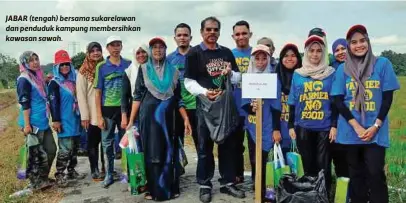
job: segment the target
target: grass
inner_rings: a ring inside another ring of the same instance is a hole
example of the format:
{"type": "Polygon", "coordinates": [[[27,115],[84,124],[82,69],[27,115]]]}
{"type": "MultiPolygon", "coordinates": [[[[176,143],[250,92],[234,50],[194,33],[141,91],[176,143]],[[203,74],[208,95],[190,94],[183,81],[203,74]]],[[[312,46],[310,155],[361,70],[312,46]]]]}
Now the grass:
{"type": "MultiPolygon", "coordinates": [[[[9,122],[4,132],[0,132],[0,142],[2,145],[0,148],[0,182],[2,185],[0,188],[0,202],[48,202],[59,202],[62,196],[62,192],[55,188],[53,188],[41,193],[34,193],[32,196],[14,199],[9,199],[8,196],[13,193],[24,188],[28,184],[28,180],[20,180],[16,177],[19,147],[24,143],[24,137],[18,128],[16,121],[18,115],[17,106],[14,104],[15,100],[15,95],[13,91],[7,91],[0,94],[1,99],[0,104],[5,103],[12,104],[0,111],[0,118],[4,118],[9,122]]],[[[54,174],[55,167],[53,167],[50,174],[54,174]]]]}

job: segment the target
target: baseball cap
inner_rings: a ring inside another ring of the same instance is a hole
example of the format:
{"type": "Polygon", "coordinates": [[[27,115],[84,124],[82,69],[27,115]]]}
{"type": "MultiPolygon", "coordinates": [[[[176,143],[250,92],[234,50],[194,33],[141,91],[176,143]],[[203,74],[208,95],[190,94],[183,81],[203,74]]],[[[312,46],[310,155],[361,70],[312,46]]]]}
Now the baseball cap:
{"type": "Polygon", "coordinates": [[[54,63],[57,64],[67,63],[71,63],[71,60],[67,51],[63,50],[60,50],[56,52],[54,56],[54,63]]]}
{"type": "Polygon", "coordinates": [[[352,26],[348,31],[346,37],[347,41],[354,33],[354,32],[358,32],[357,31],[362,33],[364,34],[368,34],[367,31],[366,27],[360,24],[359,24],[352,26]]]}
{"type": "Polygon", "coordinates": [[[268,46],[261,44],[259,44],[253,48],[251,54],[252,55],[256,55],[254,54],[260,51],[267,53],[269,56],[270,54],[270,48],[268,46]]]}
{"type": "Polygon", "coordinates": [[[326,36],[326,32],[321,28],[316,27],[316,28],[311,29],[309,32],[308,37],[313,36],[311,35],[316,35],[320,37],[324,37],[326,36]]]}
{"type": "Polygon", "coordinates": [[[149,46],[152,47],[155,43],[160,42],[161,42],[166,48],[167,46],[163,38],[159,37],[156,37],[152,38],[149,42],[149,46]]]}
{"type": "Polygon", "coordinates": [[[115,41],[117,41],[122,42],[121,38],[118,36],[111,36],[107,38],[106,45],[107,46],[111,43],[115,41]]]}
{"type": "Polygon", "coordinates": [[[315,42],[319,42],[319,43],[324,45],[324,39],[321,37],[317,35],[311,35],[305,42],[305,47],[306,47],[312,43],[315,42]]]}

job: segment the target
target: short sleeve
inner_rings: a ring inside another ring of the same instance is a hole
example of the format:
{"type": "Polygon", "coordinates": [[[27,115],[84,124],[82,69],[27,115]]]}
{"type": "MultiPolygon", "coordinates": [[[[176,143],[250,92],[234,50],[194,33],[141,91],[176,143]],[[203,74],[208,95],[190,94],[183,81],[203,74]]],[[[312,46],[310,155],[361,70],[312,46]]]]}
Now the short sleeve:
{"type": "Polygon", "coordinates": [[[296,80],[298,80],[294,78],[298,77],[296,75],[296,73],[294,73],[292,78],[291,87],[289,94],[287,103],[289,104],[287,105],[295,105],[296,103],[296,94],[297,96],[296,89],[296,80]]]}
{"type": "Polygon", "coordinates": [[[339,66],[334,74],[332,81],[332,86],[330,91],[330,95],[333,96],[341,95],[345,95],[346,81],[344,70],[344,63],[339,66]]]}
{"type": "Polygon", "coordinates": [[[385,91],[391,91],[400,89],[399,81],[398,80],[394,71],[392,63],[387,59],[386,58],[386,62],[384,64],[383,71],[382,86],[382,90],[385,91]]]}
{"type": "Polygon", "coordinates": [[[281,102],[281,85],[279,79],[277,82],[277,97],[276,99],[272,99],[271,102],[271,106],[273,109],[280,110],[280,112],[282,108],[281,105],[282,105],[281,102]]]}
{"type": "Polygon", "coordinates": [[[96,68],[94,82],[94,88],[99,89],[103,89],[104,80],[103,75],[101,70],[102,64],[105,64],[102,62],[100,63],[96,66],[96,68]]]}

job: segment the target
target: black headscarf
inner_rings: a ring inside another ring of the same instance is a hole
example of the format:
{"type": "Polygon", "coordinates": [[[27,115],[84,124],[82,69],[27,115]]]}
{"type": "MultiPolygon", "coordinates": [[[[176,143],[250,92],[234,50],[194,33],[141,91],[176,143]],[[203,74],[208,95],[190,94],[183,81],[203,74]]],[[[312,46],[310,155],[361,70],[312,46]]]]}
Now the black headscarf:
{"type": "Polygon", "coordinates": [[[296,45],[292,44],[286,44],[282,49],[279,56],[279,62],[277,66],[276,71],[281,82],[281,88],[282,92],[286,95],[289,95],[290,91],[291,84],[292,78],[294,71],[302,66],[302,59],[298,49],[296,45]],[[284,66],[282,62],[285,55],[289,49],[293,51],[297,57],[297,64],[292,68],[294,69],[289,69],[284,66]]]}

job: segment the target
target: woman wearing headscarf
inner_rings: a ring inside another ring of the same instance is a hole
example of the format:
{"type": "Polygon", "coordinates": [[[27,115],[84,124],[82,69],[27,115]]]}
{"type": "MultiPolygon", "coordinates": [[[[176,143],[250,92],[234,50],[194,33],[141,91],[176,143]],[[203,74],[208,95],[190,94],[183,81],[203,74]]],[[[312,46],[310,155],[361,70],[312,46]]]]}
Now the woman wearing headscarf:
{"type": "Polygon", "coordinates": [[[121,101],[121,109],[122,115],[121,126],[124,130],[127,127],[128,123],[128,117],[131,112],[131,106],[133,99],[133,94],[135,90],[135,85],[139,68],[141,67],[139,66],[145,66],[146,63],[148,59],[148,53],[149,49],[147,45],[146,44],[142,44],[133,50],[134,58],[129,68],[128,67],[125,71],[126,74],[123,75],[122,96],[121,101]]]}
{"type": "Polygon", "coordinates": [[[326,49],[323,38],[313,35],[308,38],[305,43],[305,49],[302,67],[295,70],[288,99],[289,109],[289,133],[292,139],[297,139],[297,146],[302,159],[304,171],[305,175],[313,176],[317,176],[321,169],[324,171],[327,191],[329,191],[331,186],[331,164],[329,147],[331,142],[335,139],[336,133],[336,127],[337,113],[330,100],[329,93],[331,89],[331,85],[335,70],[327,63],[325,55],[326,49]]]}
{"type": "Polygon", "coordinates": [[[333,42],[332,48],[333,58],[329,61],[331,61],[331,66],[336,69],[338,68],[338,66],[345,62],[346,56],[347,47],[347,43],[346,39],[340,38],[333,42]]]}
{"type": "Polygon", "coordinates": [[[290,91],[291,84],[294,71],[302,66],[302,59],[300,55],[299,51],[296,45],[292,44],[286,44],[282,49],[279,56],[279,62],[276,68],[276,72],[280,83],[281,95],[281,104],[282,108],[281,115],[281,131],[282,139],[281,143],[282,151],[286,159],[286,153],[290,151],[291,143],[291,139],[289,135],[288,125],[289,117],[289,107],[287,103],[288,98],[290,91]]]}
{"type": "MultiPolygon", "coordinates": [[[[270,201],[265,198],[265,173],[268,154],[274,143],[281,143],[280,124],[281,108],[279,87],[276,99],[263,99],[262,110],[263,119],[262,120],[262,171],[263,171],[261,180],[262,196],[266,202],[270,201]]],[[[255,170],[256,164],[255,160],[256,138],[256,117],[255,113],[258,105],[255,99],[244,99],[243,97],[241,104],[243,109],[247,111],[248,115],[245,120],[245,125],[247,129],[249,154],[252,171],[251,175],[252,181],[255,181],[255,170]]],[[[252,49],[250,62],[248,68],[247,73],[254,73],[258,74],[265,73],[271,73],[271,65],[269,61],[271,60],[270,49],[264,45],[260,44],[252,49]]]]}
{"type": "Polygon", "coordinates": [[[388,190],[384,168],[385,164],[385,152],[389,145],[389,120],[387,116],[391,106],[394,91],[400,89],[400,86],[391,62],[386,57],[375,57],[373,54],[369,37],[367,30],[363,25],[354,25],[348,30],[346,38],[348,43],[347,48],[347,58],[344,64],[339,66],[336,73],[331,94],[338,109],[340,114],[338,122],[338,131],[337,143],[346,145],[348,155],[347,158],[349,166],[350,186],[350,190],[349,195],[352,202],[388,203],[388,190]]]}
{"type": "MultiPolygon", "coordinates": [[[[87,141],[88,139],[87,148],[90,165],[92,179],[95,181],[102,181],[104,177],[100,172],[98,164],[99,156],[99,145],[102,152],[101,142],[101,131],[98,127],[97,112],[95,102],[95,89],[93,88],[96,69],[96,65],[103,60],[102,49],[101,45],[97,42],[92,42],[88,44],[87,49],[86,57],[82,65],[79,70],[77,77],[77,96],[80,112],[81,120],[81,124],[84,129],[87,130],[87,141]]],[[[101,153],[102,173],[105,173],[105,168],[103,152],[101,153]]]]}
{"type": "Polygon", "coordinates": [[[181,93],[178,70],[165,59],[167,45],[162,38],[154,38],[149,41],[150,53],[146,66],[140,66],[135,86],[134,99],[129,123],[127,129],[132,127],[139,109],[139,126],[144,154],[148,192],[144,198],[159,201],[167,200],[178,197],[180,193],[179,186],[180,167],[179,156],[179,138],[172,132],[174,131],[172,122],[175,110],[179,110],[185,124],[185,133],[190,135],[191,129],[188,117],[181,98],[181,93]]]}
{"type": "Polygon", "coordinates": [[[43,189],[50,186],[48,176],[57,150],[53,135],[49,125],[49,108],[47,104],[47,97],[43,72],[41,68],[38,54],[31,51],[25,51],[19,58],[20,62],[19,69],[20,75],[17,79],[17,92],[20,108],[18,120],[18,124],[26,136],[25,143],[28,148],[28,163],[26,173],[31,186],[34,190],[43,189]]]}
{"type": "Polygon", "coordinates": [[[50,82],[48,88],[48,95],[51,109],[52,127],[57,134],[58,138],[58,147],[59,147],[56,164],[56,171],[55,175],[56,181],[59,187],[67,187],[67,179],[80,179],[85,176],[79,174],[75,169],[77,162],[77,153],[79,148],[80,138],[79,126],[80,122],[79,111],[76,94],[76,73],[68,53],[64,50],[60,50],[55,53],[55,57],[53,69],[54,78],[50,82]],[[64,173],[67,168],[67,174],[64,173]]]}
{"type": "MultiPolygon", "coordinates": [[[[348,167],[347,156],[347,151],[344,145],[334,142],[331,146],[331,158],[333,162],[335,171],[336,177],[349,177],[348,167]]],[[[333,42],[332,48],[333,58],[331,59],[332,67],[336,69],[336,71],[338,67],[345,62],[347,49],[347,40],[342,38],[340,38],[333,42]]]]}

